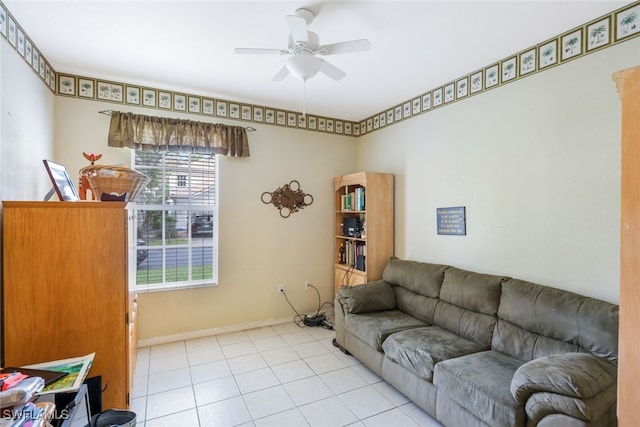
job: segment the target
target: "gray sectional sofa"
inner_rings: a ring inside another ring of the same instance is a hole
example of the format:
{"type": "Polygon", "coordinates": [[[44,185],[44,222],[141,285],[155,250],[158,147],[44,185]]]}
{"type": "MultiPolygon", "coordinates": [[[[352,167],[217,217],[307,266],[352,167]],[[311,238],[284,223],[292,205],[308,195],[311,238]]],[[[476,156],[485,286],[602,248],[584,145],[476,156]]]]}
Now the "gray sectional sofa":
{"type": "Polygon", "coordinates": [[[615,426],[618,334],[618,306],[573,293],[512,278],[468,271],[450,266],[391,258],[385,268],[382,280],[358,286],[340,288],[336,295],[335,318],[336,344],[350,353],[443,424],[450,427],[499,426],[615,426]]]}

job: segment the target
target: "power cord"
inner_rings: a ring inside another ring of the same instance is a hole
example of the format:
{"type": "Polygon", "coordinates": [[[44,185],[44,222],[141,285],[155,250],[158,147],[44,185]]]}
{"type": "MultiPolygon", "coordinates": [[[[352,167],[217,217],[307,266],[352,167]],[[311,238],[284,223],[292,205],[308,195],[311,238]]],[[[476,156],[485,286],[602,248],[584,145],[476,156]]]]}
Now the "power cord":
{"type": "Polygon", "coordinates": [[[294,317],[294,323],[301,328],[305,326],[313,327],[316,326],[321,326],[327,329],[333,329],[333,325],[328,322],[324,313],[320,313],[320,309],[327,304],[333,306],[332,302],[326,302],[321,304],[321,299],[319,291],[313,284],[307,284],[316,291],[318,298],[318,308],[316,311],[315,315],[311,316],[305,314],[303,315],[298,312],[290,301],[285,290],[281,291],[285,299],[296,315],[294,317]]]}

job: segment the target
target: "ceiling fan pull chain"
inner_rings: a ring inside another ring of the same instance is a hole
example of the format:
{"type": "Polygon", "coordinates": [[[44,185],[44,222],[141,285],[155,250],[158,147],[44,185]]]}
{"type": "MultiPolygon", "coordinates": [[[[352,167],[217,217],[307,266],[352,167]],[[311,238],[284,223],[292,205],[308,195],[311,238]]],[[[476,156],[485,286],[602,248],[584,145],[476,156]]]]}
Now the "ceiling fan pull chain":
{"type": "Polygon", "coordinates": [[[305,118],[306,116],[306,80],[303,80],[303,112],[302,117],[305,118]]]}

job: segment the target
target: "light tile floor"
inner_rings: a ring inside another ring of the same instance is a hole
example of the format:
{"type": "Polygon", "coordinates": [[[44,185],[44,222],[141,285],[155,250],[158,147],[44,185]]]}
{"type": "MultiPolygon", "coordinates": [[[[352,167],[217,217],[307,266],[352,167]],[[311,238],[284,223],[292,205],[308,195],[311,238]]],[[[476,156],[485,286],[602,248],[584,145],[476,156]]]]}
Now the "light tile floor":
{"type": "Polygon", "coordinates": [[[332,345],[335,332],[319,327],[301,327],[292,323],[144,348],[139,348],[131,409],[137,414],[137,426],[150,427],[201,427],[252,426],[303,427],[362,426],[407,427],[414,426],[441,427],[437,422],[354,358],[344,354],[332,345]]]}

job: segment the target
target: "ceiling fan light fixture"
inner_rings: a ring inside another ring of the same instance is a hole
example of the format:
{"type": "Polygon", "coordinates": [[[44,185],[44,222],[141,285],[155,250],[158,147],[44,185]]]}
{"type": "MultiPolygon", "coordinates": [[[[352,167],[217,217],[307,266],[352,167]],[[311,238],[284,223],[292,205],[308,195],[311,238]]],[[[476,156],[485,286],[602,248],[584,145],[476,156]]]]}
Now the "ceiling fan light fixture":
{"type": "Polygon", "coordinates": [[[322,60],[312,55],[303,54],[293,56],[287,60],[286,67],[292,75],[304,81],[316,75],[322,66],[322,60]]]}

